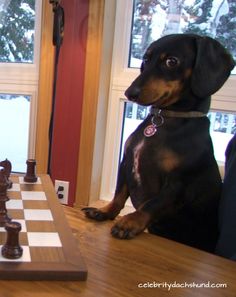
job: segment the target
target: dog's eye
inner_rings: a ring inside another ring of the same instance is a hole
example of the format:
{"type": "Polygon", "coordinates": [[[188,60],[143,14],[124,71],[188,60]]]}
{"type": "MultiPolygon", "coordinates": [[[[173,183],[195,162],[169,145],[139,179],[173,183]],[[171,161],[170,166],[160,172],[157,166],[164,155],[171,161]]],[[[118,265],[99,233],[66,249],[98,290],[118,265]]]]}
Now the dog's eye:
{"type": "Polygon", "coordinates": [[[141,70],[141,74],[143,71],[145,66],[149,60],[148,57],[143,57],[143,58],[140,70],[141,70]]]}
{"type": "Polygon", "coordinates": [[[173,68],[179,65],[180,63],[179,59],[176,57],[168,57],[166,60],[166,66],[169,68],[173,68]]]}
{"type": "Polygon", "coordinates": [[[149,60],[148,57],[144,57],[142,62],[144,66],[148,61],[149,60]]]}

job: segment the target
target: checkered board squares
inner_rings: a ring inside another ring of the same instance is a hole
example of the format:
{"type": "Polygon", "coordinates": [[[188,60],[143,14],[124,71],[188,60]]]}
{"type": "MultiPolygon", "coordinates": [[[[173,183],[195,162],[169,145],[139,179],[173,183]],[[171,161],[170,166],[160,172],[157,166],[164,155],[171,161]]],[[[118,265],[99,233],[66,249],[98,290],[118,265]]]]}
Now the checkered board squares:
{"type": "MultiPolygon", "coordinates": [[[[24,177],[23,176],[19,176],[18,178],[18,182],[21,184],[31,184],[33,183],[29,183],[24,181],[24,177]]],[[[41,178],[39,176],[36,182],[34,182],[34,186],[36,184],[42,184],[41,178]]]]}
{"type": "MultiPolygon", "coordinates": [[[[8,214],[13,220],[21,223],[22,229],[19,235],[19,240],[23,250],[23,256],[16,260],[11,260],[3,258],[0,252],[0,279],[19,280],[85,280],[87,276],[87,269],[80,253],[79,247],[69,227],[63,211],[62,206],[59,202],[50,178],[48,175],[40,175],[36,183],[26,183],[22,176],[11,175],[10,179],[13,183],[13,187],[7,193],[9,200],[6,204],[8,214]]],[[[0,228],[0,249],[6,241],[6,233],[5,228],[0,228]]]]}
{"type": "Polygon", "coordinates": [[[48,247],[46,246],[56,247],[60,247],[62,246],[58,233],[40,232],[30,232],[26,235],[28,236],[29,245],[32,246],[43,246],[48,247]]]}
{"type": "MultiPolygon", "coordinates": [[[[29,183],[25,182],[23,177],[21,176],[19,177],[18,178],[18,179],[16,183],[13,183],[12,188],[8,190],[11,192],[17,191],[21,191],[21,189],[20,185],[32,185],[32,183],[29,183]]],[[[38,177],[37,182],[34,183],[34,185],[38,185],[42,184],[40,177],[39,179],[38,177]]]]}
{"type": "Polygon", "coordinates": [[[36,191],[32,192],[28,191],[23,191],[21,192],[22,200],[46,200],[46,197],[44,192],[42,191],[36,191]]]}
{"type": "MultiPolygon", "coordinates": [[[[26,232],[26,224],[25,220],[17,220],[17,223],[18,221],[21,225],[21,232],[26,232]]],[[[5,228],[4,227],[0,227],[0,232],[4,232],[5,234],[5,228]]]]}
{"type": "Polygon", "coordinates": [[[22,200],[12,200],[14,199],[7,201],[6,206],[7,210],[14,209],[23,209],[23,204],[22,200]]]}
{"type": "MultiPolygon", "coordinates": [[[[53,247],[57,248],[62,247],[62,245],[59,234],[56,232],[53,221],[53,216],[48,204],[45,192],[43,191],[41,179],[39,178],[37,182],[33,184],[27,183],[24,182],[23,177],[19,177],[17,181],[16,177],[13,181],[12,187],[8,192],[8,196],[10,199],[6,204],[9,216],[15,221],[21,223],[22,228],[20,234],[20,243],[23,249],[23,256],[19,259],[13,260],[19,262],[28,262],[32,261],[31,253],[29,247],[42,248],[53,247]]],[[[4,227],[0,227],[0,243],[5,242],[2,240],[6,240],[6,232],[4,227]]],[[[4,258],[0,254],[0,261],[12,261],[8,259],[4,258]]]]}
{"type": "Polygon", "coordinates": [[[53,218],[50,210],[34,209],[24,209],[24,216],[26,220],[41,221],[53,221],[53,218]]]}

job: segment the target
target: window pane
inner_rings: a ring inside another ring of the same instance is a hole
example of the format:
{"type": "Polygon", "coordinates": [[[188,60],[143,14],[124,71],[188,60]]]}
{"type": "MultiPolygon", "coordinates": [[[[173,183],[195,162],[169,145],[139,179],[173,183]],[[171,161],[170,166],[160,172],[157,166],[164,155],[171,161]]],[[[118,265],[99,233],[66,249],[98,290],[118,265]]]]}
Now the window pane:
{"type": "Polygon", "coordinates": [[[150,108],[151,107],[138,105],[137,104],[129,102],[125,102],[124,105],[124,116],[123,123],[121,140],[120,157],[120,162],[123,156],[123,152],[124,146],[126,141],[129,136],[147,116],[149,112],[150,108]]]}
{"type": "Polygon", "coordinates": [[[1,138],[0,147],[0,161],[7,159],[12,162],[12,170],[16,172],[25,172],[26,168],[26,162],[28,154],[28,142],[29,126],[30,104],[30,96],[21,95],[5,94],[0,94],[0,108],[1,112],[0,121],[0,140],[1,138]]]}
{"type": "Polygon", "coordinates": [[[219,112],[213,111],[215,112],[209,112],[208,116],[210,120],[211,124],[210,129],[210,133],[212,138],[214,149],[215,158],[219,161],[225,162],[225,151],[228,143],[235,133],[236,131],[236,114],[225,113],[223,112],[219,112]]]}
{"type": "MultiPolygon", "coordinates": [[[[216,160],[221,162],[225,162],[225,151],[228,143],[235,133],[236,131],[236,114],[232,114],[223,112],[212,111],[208,113],[208,117],[211,123],[210,130],[210,134],[212,138],[214,148],[214,152],[216,160]]],[[[123,153],[124,145],[126,141],[129,136],[138,126],[149,113],[150,107],[139,106],[139,105],[129,102],[125,103],[124,111],[123,130],[121,142],[121,155],[120,160],[122,159],[123,153]]]]}
{"type": "Polygon", "coordinates": [[[0,0],[0,62],[25,63],[32,63],[34,56],[34,41],[35,13],[35,0],[0,0]]]}
{"type": "MultiPolygon", "coordinates": [[[[161,1],[153,0],[134,0],[134,6],[130,54],[129,63],[129,67],[140,67],[142,57],[146,49],[151,42],[165,35],[175,33],[195,33],[201,35],[208,35],[220,41],[233,55],[236,59],[236,0],[215,0],[211,1],[187,0],[165,0],[161,1]]],[[[236,67],[232,73],[236,75],[236,67]]]]}

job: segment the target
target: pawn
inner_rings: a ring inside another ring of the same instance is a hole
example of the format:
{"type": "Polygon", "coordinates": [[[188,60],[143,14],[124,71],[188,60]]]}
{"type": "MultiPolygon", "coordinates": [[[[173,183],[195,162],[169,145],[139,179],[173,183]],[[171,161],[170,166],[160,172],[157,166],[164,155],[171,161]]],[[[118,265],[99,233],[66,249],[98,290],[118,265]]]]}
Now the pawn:
{"type": "Polygon", "coordinates": [[[34,159],[29,159],[26,161],[27,167],[26,175],[24,177],[24,181],[26,182],[33,183],[37,181],[36,170],[36,160],[34,159]]]}
{"type": "Polygon", "coordinates": [[[2,256],[9,259],[17,259],[21,257],[23,253],[23,249],[22,248],[19,244],[19,233],[21,229],[21,224],[18,222],[8,222],[10,223],[6,223],[5,228],[7,232],[7,237],[5,245],[3,245],[1,252],[2,252],[2,256]]]}

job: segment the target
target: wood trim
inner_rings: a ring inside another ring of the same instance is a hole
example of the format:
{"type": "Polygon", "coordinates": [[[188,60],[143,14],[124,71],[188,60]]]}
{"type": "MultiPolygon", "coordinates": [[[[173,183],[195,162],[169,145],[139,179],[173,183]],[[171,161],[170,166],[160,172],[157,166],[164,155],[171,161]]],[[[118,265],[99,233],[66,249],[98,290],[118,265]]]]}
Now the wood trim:
{"type": "Polygon", "coordinates": [[[41,45],[40,63],[39,78],[38,101],[37,108],[37,117],[36,144],[35,155],[37,162],[37,173],[47,173],[48,155],[48,151],[49,141],[48,132],[51,112],[52,96],[53,83],[54,67],[54,48],[52,44],[53,17],[52,7],[48,0],[43,0],[42,15],[42,22],[41,45]]]}
{"type": "Polygon", "coordinates": [[[81,133],[80,144],[77,180],[76,195],[76,199],[75,203],[77,206],[82,205],[88,205],[92,180],[93,158],[95,141],[96,125],[97,110],[99,89],[100,67],[101,62],[102,40],[104,9],[105,0],[90,0],[88,28],[88,35],[86,51],[86,64],[85,71],[84,94],[82,113],[81,133]]]}

